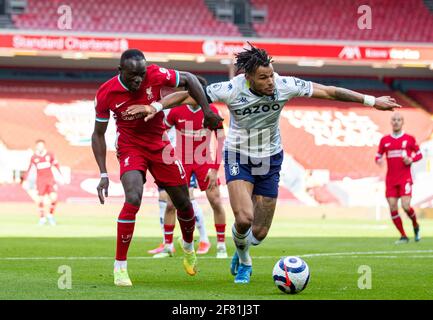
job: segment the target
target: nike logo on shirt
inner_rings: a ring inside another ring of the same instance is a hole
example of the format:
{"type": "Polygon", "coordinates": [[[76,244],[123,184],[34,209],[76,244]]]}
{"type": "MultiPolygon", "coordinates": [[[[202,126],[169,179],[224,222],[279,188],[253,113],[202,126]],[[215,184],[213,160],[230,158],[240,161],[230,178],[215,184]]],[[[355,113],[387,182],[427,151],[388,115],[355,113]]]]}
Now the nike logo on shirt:
{"type": "Polygon", "coordinates": [[[116,109],[123,105],[123,104],[127,102],[128,101],[125,101],[119,104],[116,104],[115,107],[116,109]]]}

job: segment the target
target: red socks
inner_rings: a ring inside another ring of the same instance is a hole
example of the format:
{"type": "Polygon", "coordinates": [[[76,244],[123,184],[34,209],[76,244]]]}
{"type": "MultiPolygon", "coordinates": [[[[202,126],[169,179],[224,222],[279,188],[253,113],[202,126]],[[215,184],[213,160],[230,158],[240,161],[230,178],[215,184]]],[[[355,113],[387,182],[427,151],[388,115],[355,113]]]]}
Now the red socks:
{"type": "Polygon", "coordinates": [[[215,224],[215,226],[217,237],[217,242],[225,242],[225,229],[226,225],[224,224],[215,224]]]}
{"type": "Polygon", "coordinates": [[[173,243],[173,233],[175,226],[176,225],[170,225],[164,224],[164,243],[165,245],[169,245],[173,243]]]}
{"type": "Polygon", "coordinates": [[[53,216],[57,203],[57,201],[52,201],[54,202],[51,202],[50,208],[49,210],[50,214],[52,214],[53,216]]]}
{"type": "Polygon", "coordinates": [[[117,241],[116,256],[116,260],[121,261],[125,261],[127,258],[127,254],[131,240],[133,235],[135,224],[135,216],[139,209],[139,207],[134,206],[128,203],[124,203],[124,205],[120,213],[118,218],[117,229],[117,241]]]}
{"type": "Polygon", "coordinates": [[[401,218],[398,213],[398,211],[392,211],[391,213],[391,217],[394,224],[400,233],[402,237],[406,237],[406,235],[403,226],[401,218]]]}
{"type": "Polygon", "coordinates": [[[190,204],[189,208],[185,211],[183,211],[177,210],[177,218],[179,222],[184,242],[191,243],[193,242],[193,234],[195,227],[195,217],[194,213],[193,206],[190,204]]]}
{"type": "Polygon", "coordinates": [[[409,217],[412,221],[413,226],[414,228],[418,227],[417,219],[416,214],[414,211],[414,210],[411,206],[408,212],[406,212],[409,217]]]}
{"type": "Polygon", "coordinates": [[[40,217],[43,218],[45,216],[44,209],[44,203],[42,202],[41,201],[38,205],[40,217]]]}

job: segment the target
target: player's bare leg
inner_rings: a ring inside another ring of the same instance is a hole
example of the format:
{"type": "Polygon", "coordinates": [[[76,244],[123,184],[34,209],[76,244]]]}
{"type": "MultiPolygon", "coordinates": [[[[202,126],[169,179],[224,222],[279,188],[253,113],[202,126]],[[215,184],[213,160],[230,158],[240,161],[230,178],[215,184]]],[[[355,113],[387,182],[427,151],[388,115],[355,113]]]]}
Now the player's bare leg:
{"type": "Polygon", "coordinates": [[[172,257],[175,251],[173,243],[173,235],[175,226],[176,216],[176,209],[173,204],[169,196],[167,194],[166,201],[166,206],[163,219],[164,219],[163,229],[164,233],[164,246],[163,250],[153,256],[155,258],[161,258],[172,257]]]}
{"type": "Polygon", "coordinates": [[[235,180],[229,182],[227,185],[228,187],[230,203],[235,217],[235,222],[232,228],[232,235],[236,248],[236,252],[232,258],[231,267],[231,272],[235,277],[235,283],[248,283],[252,270],[252,261],[249,252],[249,239],[251,232],[251,228],[254,218],[254,206],[252,198],[252,194],[254,186],[252,183],[242,180],[235,180]]]}
{"type": "Polygon", "coordinates": [[[392,197],[388,197],[387,199],[389,206],[391,214],[391,218],[398,231],[399,231],[401,236],[400,239],[395,242],[397,244],[401,244],[408,243],[409,240],[405,233],[403,226],[402,220],[398,212],[398,198],[392,197]]]}
{"type": "Polygon", "coordinates": [[[197,249],[197,254],[206,254],[209,250],[211,246],[211,244],[208,237],[206,229],[204,216],[201,208],[198,204],[194,196],[194,188],[190,187],[189,192],[191,202],[193,206],[195,217],[196,223],[196,227],[199,232],[199,238],[200,236],[199,245],[197,249]]]}
{"type": "Polygon", "coordinates": [[[58,196],[56,192],[52,192],[49,194],[50,206],[49,213],[47,217],[50,224],[50,225],[55,226],[56,224],[56,222],[54,218],[54,213],[56,208],[58,196]]]}
{"type": "Polygon", "coordinates": [[[122,175],[121,180],[125,194],[125,203],[119,215],[117,226],[117,238],[116,259],[114,265],[114,283],[119,286],[131,286],[132,282],[129,278],[127,270],[127,254],[133,235],[135,224],[136,215],[141,204],[143,189],[143,185],[145,180],[141,171],[134,170],[126,172],[122,175]]]}
{"type": "Polygon", "coordinates": [[[264,240],[268,233],[272,223],[275,210],[276,206],[277,199],[258,195],[253,195],[254,211],[254,219],[252,227],[251,244],[255,246],[259,244],[264,240]]]}
{"type": "Polygon", "coordinates": [[[225,242],[225,235],[226,217],[224,208],[222,204],[219,187],[218,186],[213,188],[206,190],[206,195],[211,207],[212,207],[214,216],[214,220],[217,236],[217,258],[227,258],[227,252],[225,242]]]}
{"type": "Polygon", "coordinates": [[[413,208],[412,208],[410,204],[411,202],[411,196],[402,196],[401,198],[401,202],[403,209],[411,220],[413,225],[415,240],[416,242],[420,241],[421,237],[420,236],[420,230],[419,225],[417,221],[417,217],[415,212],[413,208]]]}
{"type": "Polygon", "coordinates": [[[183,240],[180,242],[184,252],[184,268],[189,275],[195,275],[197,272],[197,262],[195,250],[194,251],[193,235],[195,227],[195,220],[194,211],[189,197],[188,186],[186,185],[164,187],[177,210],[177,216],[181,230],[183,240]]]}
{"type": "Polygon", "coordinates": [[[164,251],[165,238],[164,233],[164,225],[165,221],[164,217],[166,210],[167,204],[167,200],[168,196],[164,189],[159,189],[159,197],[158,201],[159,209],[159,220],[162,233],[163,242],[162,240],[162,242],[157,248],[149,250],[148,251],[149,254],[157,254],[163,251],[164,251]]]}

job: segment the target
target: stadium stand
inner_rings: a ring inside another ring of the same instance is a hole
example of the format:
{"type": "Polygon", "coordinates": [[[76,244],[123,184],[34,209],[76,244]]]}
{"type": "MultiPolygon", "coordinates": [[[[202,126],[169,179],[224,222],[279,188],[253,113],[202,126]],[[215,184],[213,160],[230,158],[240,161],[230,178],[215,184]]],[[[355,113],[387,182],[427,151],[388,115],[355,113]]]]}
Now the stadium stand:
{"type": "Polygon", "coordinates": [[[422,91],[411,90],[407,91],[407,94],[417,102],[423,106],[426,110],[432,114],[433,114],[433,91],[422,91]]]}
{"type": "MultiPolygon", "coordinates": [[[[128,0],[109,1],[101,0],[88,1],[84,0],[72,0],[67,2],[73,11],[73,30],[89,32],[120,32],[152,34],[180,34],[203,35],[234,36],[240,36],[238,29],[233,23],[220,21],[213,16],[202,0],[192,0],[188,1],[178,0],[164,0],[164,6],[160,6],[160,0],[144,0],[140,1],[128,0]]],[[[50,1],[28,0],[28,5],[24,13],[12,15],[12,20],[16,28],[20,29],[43,30],[58,30],[57,22],[59,16],[56,9],[64,2],[59,0],[50,1]]]]}
{"type": "MultiPolygon", "coordinates": [[[[252,9],[263,9],[267,14],[263,22],[254,22],[252,26],[256,36],[266,38],[291,38],[302,39],[347,40],[418,42],[433,42],[433,15],[422,0],[322,0],[319,7],[316,0],[289,0],[285,1],[273,0],[251,0],[252,9]],[[374,6],[372,13],[374,28],[361,30],[357,26],[360,15],[357,9],[362,5],[374,6]]],[[[88,32],[120,32],[150,34],[234,36],[242,36],[239,26],[230,21],[218,20],[203,0],[165,0],[162,7],[159,0],[144,0],[140,1],[128,0],[110,1],[98,0],[92,1],[72,0],[67,3],[73,9],[73,30],[88,32]]],[[[13,14],[11,18],[15,28],[31,30],[57,30],[58,13],[57,8],[64,3],[59,0],[48,1],[28,0],[28,5],[22,14],[13,14]]]]}
{"type": "Polygon", "coordinates": [[[433,80],[413,79],[394,79],[392,83],[392,87],[403,92],[412,99],[416,102],[428,112],[433,114],[433,80]]]}
{"type": "Polygon", "coordinates": [[[251,0],[254,7],[267,9],[268,15],[263,23],[254,23],[254,27],[258,35],[262,37],[312,39],[347,40],[387,41],[428,42],[433,42],[433,15],[421,0],[370,0],[366,1],[356,0],[321,0],[319,7],[317,0],[288,0],[284,1],[276,0],[251,0]],[[372,13],[374,28],[361,30],[356,26],[360,15],[357,8],[362,5],[374,6],[372,13]]]}
{"type": "MultiPolygon", "coordinates": [[[[0,129],[0,138],[9,150],[27,150],[32,147],[36,138],[43,137],[53,149],[62,165],[70,167],[72,171],[72,184],[63,187],[64,192],[62,197],[82,197],[87,195],[80,186],[86,179],[95,178],[96,166],[90,146],[90,137],[93,127],[93,99],[98,83],[6,81],[0,81],[0,110],[3,119],[0,129]]],[[[283,112],[280,125],[285,152],[291,155],[305,170],[329,170],[330,180],[337,180],[345,177],[358,178],[383,175],[383,171],[374,164],[378,138],[390,132],[389,113],[383,113],[355,104],[315,99],[304,99],[298,98],[290,101],[283,112]]],[[[421,110],[411,107],[411,103],[397,93],[389,90],[359,90],[368,94],[394,96],[404,107],[403,112],[407,120],[408,131],[414,134],[420,142],[426,140],[433,130],[433,125],[429,116],[421,110]]],[[[315,186],[309,190],[319,203],[337,203],[335,196],[324,186],[315,186]]],[[[107,143],[111,149],[107,158],[107,166],[115,180],[118,169],[118,164],[112,147],[114,143],[114,135],[108,135],[107,143]]],[[[281,197],[293,203],[297,202],[296,197],[286,188],[282,188],[281,197]]],[[[226,106],[218,105],[227,123],[230,117],[226,106]]],[[[148,192],[154,192],[153,179],[149,176],[147,187],[148,192]]],[[[344,84],[342,78],[328,78],[328,82],[344,84]]]]}

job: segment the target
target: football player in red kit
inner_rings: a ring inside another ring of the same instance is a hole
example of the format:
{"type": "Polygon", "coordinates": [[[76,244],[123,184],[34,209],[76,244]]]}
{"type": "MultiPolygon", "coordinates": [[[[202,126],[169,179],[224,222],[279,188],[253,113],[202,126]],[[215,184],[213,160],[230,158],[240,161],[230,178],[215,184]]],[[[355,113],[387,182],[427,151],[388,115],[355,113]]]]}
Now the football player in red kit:
{"type": "MultiPolygon", "coordinates": [[[[215,132],[217,139],[217,149],[215,152],[215,159],[212,159],[210,147],[211,143],[211,131],[203,127],[203,116],[199,106],[184,105],[173,109],[172,108],[164,120],[168,128],[175,127],[177,135],[177,144],[176,148],[178,155],[181,159],[188,181],[193,174],[195,174],[200,190],[205,192],[214,213],[215,227],[217,235],[217,257],[222,258],[227,258],[225,242],[225,212],[221,202],[219,187],[218,171],[221,161],[222,149],[225,137],[222,122],[215,132]]],[[[209,250],[210,242],[208,243],[200,243],[198,253],[205,253],[209,250]]],[[[211,104],[211,110],[218,114],[218,110],[211,104]]]]}
{"type": "Polygon", "coordinates": [[[162,68],[156,65],[148,65],[142,52],[136,49],[130,49],[122,53],[120,61],[119,74],[101,85],[95,99],[96,118],[94,131],[92,135],[92,149],[101,174],[101,179],[97,189],[99,198],[102,205],[108,194],[109,181],[106,166],[106,150],[105,135],[111,111],[116,119],[117,133],[116,146],[118,159],[120,164],[120,175],[125,194],[125,202],[117,221],[117,241],[116,256],[114,266],[114,284],[120,286],[132,286],[127,270],[127,252],[133,235],[136,215],[141,204],[143,189],[147,169],[153,176],[158,186],[164,188],[171,198],[176,209],[183,239],[182,246],[184,253],[183,266],[189,275],[195,275],[197,271],[196,265],[197,261],[193,243],[193,233],[195,225],[194,212],[189,197],[185,172],[179,159],[170,164],[163,157],[174,155],[174,151],[169,142],[163,138],[165,130],[162,112],[145,123],[143,114],[129,115],[126,111],[129,105],[142,104],[148,105],[157,112],[163,109],[159,102],[161,87],[186,87],[190,93],[199,101],[203,111],[205,124],[214,127],[222,121],[221,117],[211,111],[202,87],[196,77],[190,73],[162,68]]]}
{"type": "Polygon", "coordinates": [[[31,158],[29,166],[27,171],[23,178],[23,186],[26,190],[28,187],[28,181],[27,181],[29,173],[34,166],[36,169],[36,184],[38,195],[38,202],[40,218],[39,224],[44,225],[48,219],[49,225],[56,225],[54,214],[57,203],[57,185],[53,175],[52,168],[55,167],[58,171],[61,174],[59,165],[53,154],[46,150],[45,141],[40,139],[36,141],[35,150],[33,155],[31,158]],[[50,206],[48,215],[45,215],[44,200],[47,195],[50,201],[50,206]]]}
{"type": "Polygon", "coordinates": [[[406,234],[403,227],[402,220],[398,212],[398,201],[400,198],[403,209],[412,221],[416,241],[420,241],[420,229],[414,209],[410,206],[413,180],[411,174],[411,164],[421,159],[422,155],[414,137],[403,132],[402,128],[404,123],[403,117],[401,113],[395,112],[391,119],[391,123],[393,132],[389,135],[385,136],[381,139],[376,157],[376,162],[381,165],[385,154],[387,162],[386,187],[386,197],[390,208],[392,221],[402,236],[395,244],[408,243],[409,239],[406,234]]]}

